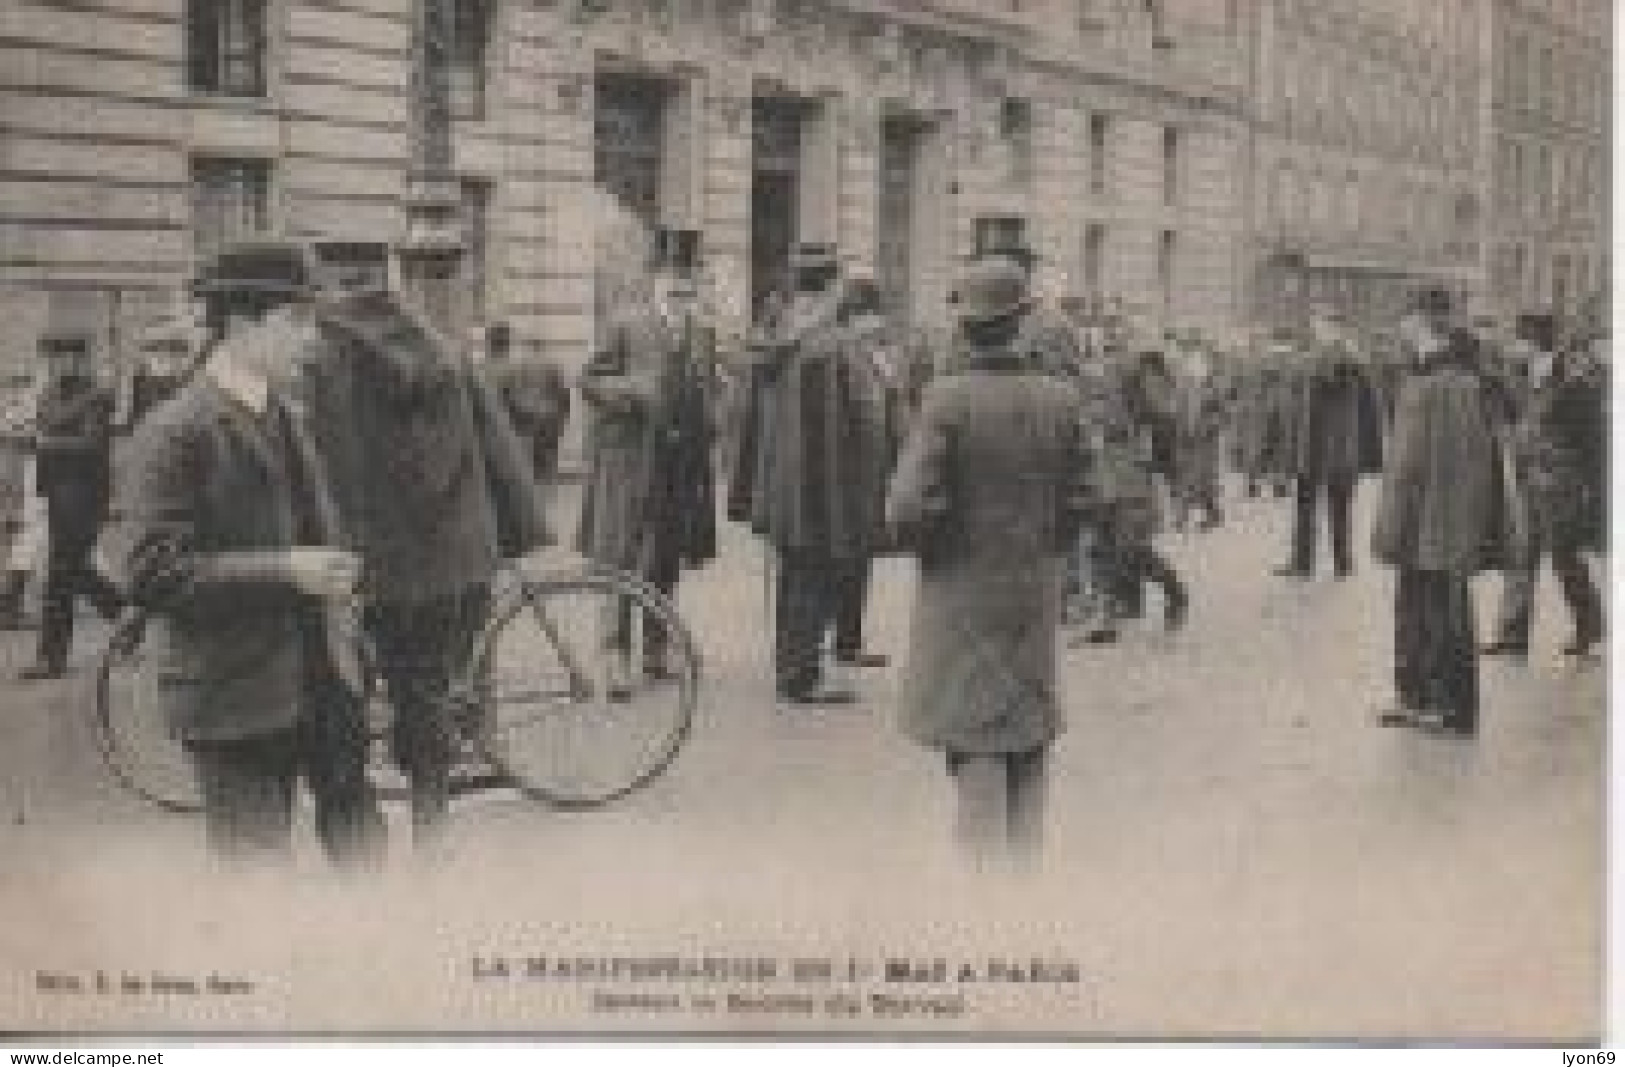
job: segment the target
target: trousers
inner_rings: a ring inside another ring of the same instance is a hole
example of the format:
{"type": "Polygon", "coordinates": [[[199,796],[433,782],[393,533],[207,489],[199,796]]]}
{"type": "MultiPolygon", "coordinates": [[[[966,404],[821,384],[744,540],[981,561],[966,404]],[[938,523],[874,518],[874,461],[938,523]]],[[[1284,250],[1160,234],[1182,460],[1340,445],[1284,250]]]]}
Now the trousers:
{"type": "Polygon", "coordinates": [[[331,862],[344,868],[371,867],[382,861],[385,843],[385,824],[366,771],[368,732],[363,705],[340,681],[326,677],[306,681],[305,705],[295,727],[244,740],[187,743],[186,748],[196,773],[203,802],[206,841],[212,854],[232,867],[285,862],[291,858],[293,809],[298,779],[306,780],[315,804],[317,837],[331,862]]]}
{"type": "Polygon", "coordinates": [[[800,549],[780,552],[775,601],[775,675],[778,692],[783,696],[804,695],[816,689],[822,680],[822,656],[826,637],[837,616],[842,565],[834,558],[823,551],[800,549]]]}
{"type": "Polygon", "coordinates": [[[379,603],[368,608],[366,624],[393,709],[391,747],[395,761],[409,779],[414,833],[429,834],[440,824],[450,805],[450,774],[466,724],[458,722],[449,697],[452,686],[466,668],[488,611],[489,589],[483,584],[423,601],[379,603]]]}
{"type": "Polygon", "coordinates": [[[1313,571],[1317,536],[1317,515],[1319,498],[1325,495],[1329,536],[1335,568],[1340,573],[1351,571],[1353,566],[1351,531],[1351,515],[1355,484],[1355,478],[1344,476],[1321,478],[1301,476],[1296,481],[1295,504],[1291,554],[1291,568],[1305,572],[1313,571]]]}
{"type": "Polygon", "coordinates": [[[1501,641],[1515,645],[1528,646],[1534,617],[1534,596],[1543,555],[1549,555],[1565,601],[1571,613],[1576,638],[1583,642],[1600,639],[1604,626],[1602,598],[1578,549],[1568,545],[1543,544],[1537,539],[1529,548],[1529,557],[1524,565],[1503,571],[1497,635],[1501,641]]]}
{"type": "Polygon", "coordinates": [[[116,588],[94,568],[92,557],[99,530],[98,524],[81,515],[66,515],[48,506],[47,569],[42,599],[39,638],[39,661],[59,669],[67,663],[74,631],[74,605],[77,597],[84,596],[106,617],[116,617],[120,599],[116,588]]]}
{"type": "Polygon", "coordinates": [[[1402,707],[1412,711],[1442,712],[1450,726],[1476,730],[1479,707],[1478,665],[1470,584],[1465,576],[1447,572],[1401,568],[1397,575],[1394,642],[1396,690],[1402,707]]]}
{"type": "Polygon", "coordinates": [[[1041,850],[1048,789],[1047,745],[1026,752],[989,755],[948,752],[946,760],[957,794],[956,837],[964,853],[980,866],[1034,861],[1041,850]]]}
{"type": "Polygon", "coordinates": [[[838,561],[835,569],[836,599],[833,622],[834,626],[833,650],[836,659],[845,662],[856,662],[864,649],[864,624],[872,571],[872,558],[864,557],[859,559],[838,561]]]}

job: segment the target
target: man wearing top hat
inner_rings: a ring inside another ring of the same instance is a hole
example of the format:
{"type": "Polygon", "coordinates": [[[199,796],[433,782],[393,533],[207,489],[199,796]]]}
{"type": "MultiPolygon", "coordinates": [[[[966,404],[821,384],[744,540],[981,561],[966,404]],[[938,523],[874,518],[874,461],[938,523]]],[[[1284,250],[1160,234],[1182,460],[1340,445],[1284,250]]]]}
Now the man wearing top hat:
{"type": "MultiPolygon", "coordinates": [[[[711,461],[712,427],[709,398],[713,358],[712,334],[698,309],[699,232],[690,230],[660,230],[656,236],[653,269],[641,294],[629,280],[625,290],[640,298],[616,311],[603,333],[604,343],[582,372],[578,386],[593,416],[588,439],[589,470],[577,546],[589,559],[636,574],[670,596],[676,589],[684,567],[708,563],[716,554],[714,471],[711,461]]],[[[610,695],[624,699],[633,685],[631,618],[626,605],[616,605],[614,617],[606,620],[605,644],[610,657],[610,695]]],[[[644,634],[642,675],[652,681],[670,679],[666,634],[657,627],[644,634]]]]}
{"type": "Polygon", "coordinates": [[[34,439],[36,491],[45,503],[47,560],[37,659],[19,675],[24,680],[56,679],[65,675],[74,629],[74,600],[81,595],[88,597],[105,617],[115,617],[120,607],[117,593],[92,565],[93,550],[107,513],[112,477],[111,440],[115,402],[112,392],[99,383],[93,369],[87,336],[48,336],[40,342],[48,378],[37,402],[34,439]]]}
{"type": "Polygon", "coordinates": [[[841,315],[843,292],[835,248],[825,243],[801,243],[792,254],[794,293],[776,328],[758,345],[754,453],[744,458],[752,470],[747,504],[750,524],[775,550],[778,572],[775,601],[775,678],[779,698],[793,704],[847,703],[856,699],[856,692],[833,681],[825,663],[825,644],[839,614],[841,579],[873,554],[880,525],[876,512],[879,502],[860,473],[876,461],[865,434],[867,409],[857,353],[841,315]]]}

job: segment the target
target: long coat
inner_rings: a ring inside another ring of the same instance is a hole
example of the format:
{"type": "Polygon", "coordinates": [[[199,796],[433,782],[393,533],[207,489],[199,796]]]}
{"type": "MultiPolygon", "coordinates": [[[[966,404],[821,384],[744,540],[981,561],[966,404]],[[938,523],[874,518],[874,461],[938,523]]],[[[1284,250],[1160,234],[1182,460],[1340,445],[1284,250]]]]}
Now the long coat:
{"type": "Polygon", "coordinates": [[[36,415],[36,491],[46,501],[53,541],[59,538],[91,540],[105,517],[111,492],[112,433],[115,399],[111,391],[93,381],[80,379],[50,383],[40,394],[36,415]]]}
{"type": "Polygon", "coordinates": [[[1025,752],[1050,743],[1063,728],[1056,678],[1056,646],[1062,590],[1062,559],[1073,547],[1078,524],[1090,501],[1088,457],[1075,389],[1018,357],[975,364],[964,372],[930,384],[888,493],[887,515],[900,541],[919,555],[920,573],[901,712],[904,732],[924,745],[962,753],[989,754],[1025,752]]]}
{"type": "Polygon", "coordinates": [[[1348,480],[1380,471],[1383,417],[1378,396],[1360,363],[1346,346],[1321,348],[1291,376],[1290,474],[1320,484],[1348,480]]]}
{"type": "Polygon", "coordinates": [[[1468,575],[1501,564],[1514,541],[1502,462],[1483,383],[1470,369],[1454,364],[1441,364],[1420,369],[1401,387],[1390,454],[1372,534],[1373,556],[1386,563],[1400,568],[1468,575]]]}
{"type": "Polygon", "coordinates": [[[307,404],[321,455],[331,471],[342,525],[364,558],[364,589],[374,603],[416,603],[459,594],[489,581],[504,559],[521,556],[552,541],[532,459],[514,429],[501,399],[482,378],[388,292],[370,291],[348,295],[321,308],[317,341],[324,349],[307,378],[307,404]]]}
{"type": "Polygon", "coordinates": [[[753,530],[782,552],[810,552],[837,559],[862,559],[882,548],[883,516],[876,480],[884,477],[888,447],[866,358],[846,328],[837,322],[833,299],[803,306],[801,319],[788,323],[766,354],[765,383],[759,395],[762,407],[750,515],[753,530]]]}
{"type": "Polygon", "coordinates": [[[577,540],[577,549],[595,562],[636,573],[645,573],[659,553],[669,553],[682,562],[697,566],[715,557],[716,549],[714,478],[711,464],[712,422],[707,406],[711,355],[708,333],[695,323],[669,323],[652,305],[622,310],[607,328],[604,345],[584,369],[578,386],[593,415],[588,438],[589,471],[577,540]]]}
{"type": "Polygon", "coordinates": [[[259,736],[292,726],[298,717],[304,683],[313,671],[327,669],[354,685],[358,667],[339,633],[327,629],[317,603],[298,594],[276,573],[274,557],[292,545],[343,545],[330,487],[307,430],[294,418],[280,437],[268,430],[265,417],[251,414],[204,375],[195,379],[142,420],[120,458],[114,520],[104,543],[114,577],[132,602],[155,612],[146,640],[169,728],[182,741],[224,741],[259,736]]]}
{"type": "Polygon", "coordinates": [[[1515,436],[1515,466],[1520,494],[1530,524],[1538,533],[1538,544],[1557,550],[1602,550],[1607,540],[1606,480],[1608,436],[1605,387],[1600,382],[1571,373],[1565,368],[1549,381],[1532,389],[1515,436]]]}

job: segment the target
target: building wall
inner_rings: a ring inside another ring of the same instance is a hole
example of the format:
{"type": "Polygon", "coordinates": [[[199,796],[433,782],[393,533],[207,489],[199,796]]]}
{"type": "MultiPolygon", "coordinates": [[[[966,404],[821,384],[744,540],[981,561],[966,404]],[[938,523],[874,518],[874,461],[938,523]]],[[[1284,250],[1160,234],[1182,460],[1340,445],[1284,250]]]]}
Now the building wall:
{"type": "MultiPolygon", "coordinates": [[[[1221,328],[1245,310],[1232,263],[1242,238],[1243,138],[1239,91],[1239,23],[1228,0],[1170,0],[1156,22],[1140,0],[1024,0],[1006,7],[976,0],[849,7],[834,0],[725,0],[712,4],[494,0],[482,112],[455,123],[455,167],[487,200],[482,263],[470,272],[467,308],[512,321],[520,337],[571,365],[585,357],[593,334],[595,77],[610,70],[657,74],[677,86],[662,163],[661,220],[703,229],[707,266],[727,329],[744,329],[751,272],[751,98],[763,94],[798,97],[817,105],[803,145],[799,231],[836,241],[852,272],[874,272],[880,251],[879,166],[882,122],[902,113],[928,126],[917,175],[910,292],[918,321],[945,321],[953,273],[971,248],[977,215],[1020,214],[1043,257],[1038,287],[1053,298],[1082,292],[1085,227],[1107,227],[1100,287],[1157,318],[1221,328]],[[1111,117],[1104,194],[1090,192],[1089,116],[1111,117]],[[1162,143],[1166,127],[1179,129],[1178,196],[1164,203],[1162,143]],[[1174,233],[1173,304],[1163,309],[1157,251],[1164,232],[1174,233]]],[[[188,87],[185,0],[8,0],[0,9],[0,322],[7,359],[23,359],[47,327],[92,331],[110,360],[123,357],[135,332],[178,297],[200,248],[201,211],[192,178],[198,159],[255,160],[269,177],[264,229],[322,240],[392,245],[402,237],[408,154],[412,0],[270,0],[268,82],[262,97],[234,97],[188,87]]]]}
{"type": "Polygon", "coordinates": [[[1493,35],[1495,54],[1490,121],[1492,148],[1489,164],[1494,223],[1486,265],[1495,302],[1509,312],[1571,304],[1580,295],[1606,287],[1608,248],[1607,196],[1610,117],[1608,54],[1610,5],[1599,0],[1521,2],[1495,0],[1493,35]]]}
{"type": "Polygon", "coordinates": [[[1258,0],[1254,17],[1252,200],[1252,304],[1261,318],[1291,320],[1313,299],[1340,305],[1360,321],[1380,326],[1398,311],[1407,292],[1421,281],[1444,284],[1465,294],[1481,288],[1480,233],[1484,211],[1481,166],[1484,155],[1482,111],[1488,71],[1483,42],[1487,0],[1438,0],[1425,4],[1401,0],[1258,0]]]}

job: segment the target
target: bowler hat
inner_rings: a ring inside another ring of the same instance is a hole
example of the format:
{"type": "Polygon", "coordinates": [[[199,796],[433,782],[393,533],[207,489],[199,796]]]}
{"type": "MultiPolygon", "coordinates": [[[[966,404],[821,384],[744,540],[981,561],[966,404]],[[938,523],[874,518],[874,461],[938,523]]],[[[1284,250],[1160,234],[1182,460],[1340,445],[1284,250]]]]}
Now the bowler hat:
{"type": "Polygon", "coordinates": [[[1024,310],[1029,304],[1028,283],[1024,272],[1014,263],[1002,257],[980,259],[967,266],[957,286],[959,317],[967,323],[985,322],[1000,319],[1024,310]]]}
{"type": "Polygon", "coordinates": [[[1515,337],[1519,340],[1527,342],[1545,351],[1551,352],[1556,348],[1558,330],[1556,316],[1550,313],[1525,313],[1518,315],[1515,326],[1515,337]]]}
{"type": "Polygon", "coordinates": [[[305,245],[294,241],[271,239],[239,242],[216,253],[200,271],[193,290],[199,294],[239,292],[297,296],[309,293],[314,289],[314,273],[311,252],[305,245]]]}

